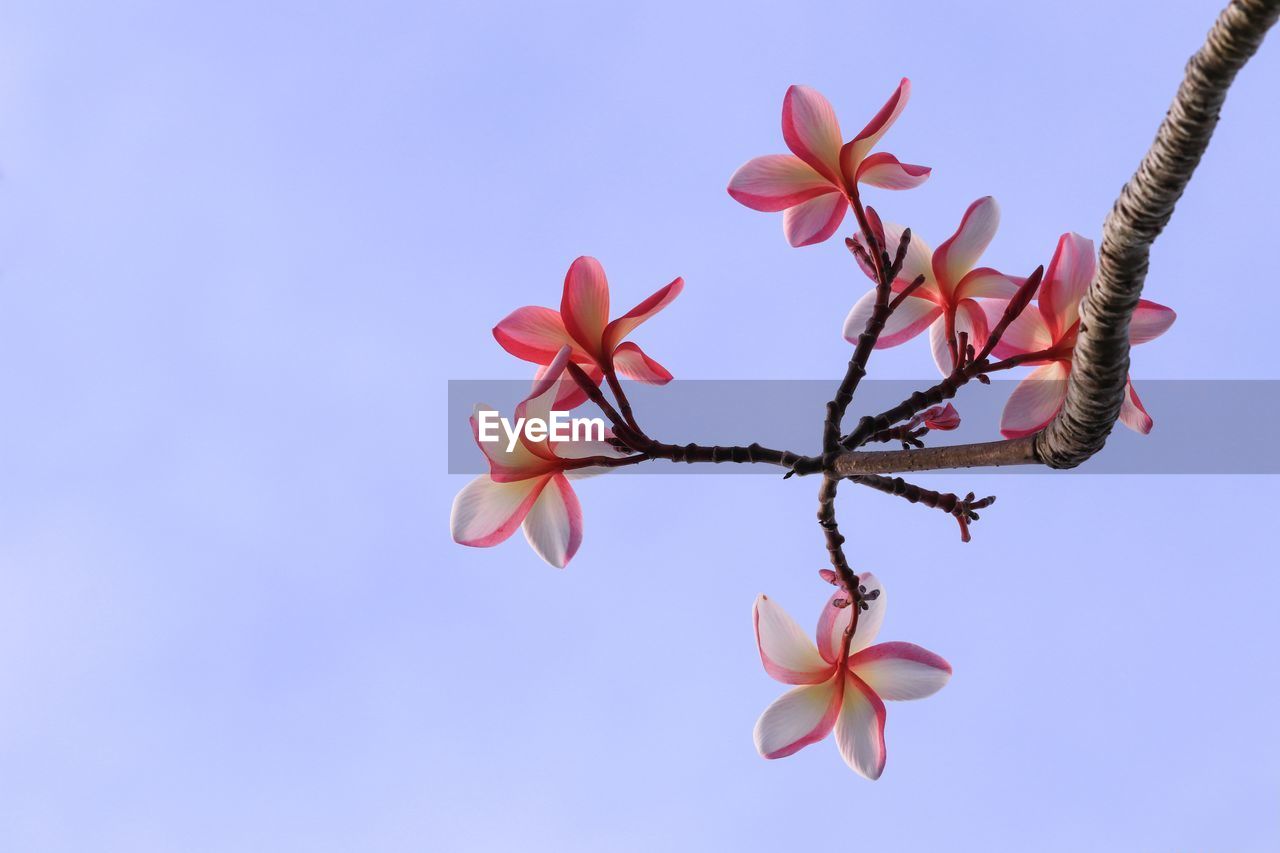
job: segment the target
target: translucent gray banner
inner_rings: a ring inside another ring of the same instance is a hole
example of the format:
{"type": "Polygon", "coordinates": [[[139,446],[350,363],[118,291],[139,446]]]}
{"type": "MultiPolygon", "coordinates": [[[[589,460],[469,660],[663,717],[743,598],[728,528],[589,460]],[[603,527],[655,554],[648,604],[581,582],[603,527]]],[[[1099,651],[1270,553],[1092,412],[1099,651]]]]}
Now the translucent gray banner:
{"type": "MultiPolygon", "coordinates": [[[[1118,423],[1104,451],[1071,473],[1089,474],[1280,474],[1280,451],[1265,438],[1269,426],[1280,422],[1280,380],[1143,380],[1136,387],[1156,426],[1148,436],[1136,434],[1118,423]]],[[[677,380],[663,387],[626,383],[626,392],[646,433],[664,442],[732,445],[754,443],[807,455],[819,450],[825,405],[839,381],[834,380],[677,380]]],[[[529,393],[528,380],[450,380],[448,384],[448,473],[473,474],[488,470],[467,422],[476,403],[488,403],[510,418],[517,403],[529,393]]],[[[962,416],[961,426],[952,432],[932,432],[923,439],[928,446],[998,440],[1001,413],[1017,381],[996,380],[989,387],[971,383],[952,401],[962,416]]],[[[845,426],[853,425],[860,416],[885,410],[930,384],[929,380],[863,380],[845,426]]],[[[691,465],[656,461],[617,470],[617,475],[679,474],[778,475],[774,466],[724,463],[691,465]]],[[[1045,472],[1035,465],[1008,468],[983,469],[984,473],[1006,475],[1045,472]]],[[[575,418],[601,415],[589,402],[573,411],[575,418]]],[[[899,449],[899,444],[880,444],[867,449],[899,449]]]]}

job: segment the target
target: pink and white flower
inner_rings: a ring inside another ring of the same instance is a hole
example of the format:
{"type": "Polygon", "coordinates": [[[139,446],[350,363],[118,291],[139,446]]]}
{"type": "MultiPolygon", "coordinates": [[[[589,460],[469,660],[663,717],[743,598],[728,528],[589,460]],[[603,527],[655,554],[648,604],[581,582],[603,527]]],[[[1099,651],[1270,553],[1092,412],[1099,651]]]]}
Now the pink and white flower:
{"type": "MultiPolygon", "coordinates": [[[[610,297],[608,281],[602,266],[594,257],[581,256],[574,261],[566,274],[560,310],[536,306],[521,307],[494,326],[493,335],[502,347],[516,357],[541,365],[549,365],[563,347],[570,347],[572,361],[585,369],[598,382],[604,372],[615,370],[625,377],[652,384],[665,384],[672,379],[671,373],[643,352],[638,345],[623,340],[628,334],[675,299],[683,289],[683,278],[677,278],[623,315],[610,321],[610,297]]],[[[567,399],[560,401],[560,408],[571,408],[587,399],[575,385],[570,383],[565,388],[567,399]]]]}
{"type": "Polygon", "coordinates": [[[851,596],[840,588],[825,605],[818,625],[816,646],[786,612],[765,595],[758,596],[754,610],[756,635],[763,666],[775,680],[797,686],[769,706],[758,720],[754,733],[756,748],[767,759],[783,758],[835,732],[837,747],[849,767],[870,780],[878,779],[886,761],[884,730],[886,715],[884,700],[922,699],[942,689],[953,672],[946,660],[918,646],[900,641],[872,645],[883,621],[886,601],[881,585],[872,573],[863,573],[858,580],[869,592],[880,591],[879,596],[868,602],[869,610],[860,612],[854,632],[848,632],[856,605],[837,607],[851,596]]]}
{"type": "MultiPolygon", "coordinates": [[[[482,442],[479,438],[479,413],[493,408],[478,404],[471,420],[474,435],[490,466],[489,473],[480,475],[460,491],[453,502],[450,524],[454,542],[475,547],[490,547],[505,541],[520,526],[534,551],[551,565],[562,569],[575,554],[582,540],[583,522],[580,504],[569,480],[601,472],[602,467],[572,468],[572,461],[588,457],[621,455],[608,441],[573,441],[533,440],[522,430],[513,449],[508,452],[506,441],[482,442]]],[[[543,419],[567,397],[564,386],[572,381],[562,375],[571,355],[569,346],[564,346],[534,385],[528,397],[516,408],[516,418],[543,419]]]]}
{"type": "Polygon", "coordinates": [[[869,153],[903,110],[910,94],[910,82],[904,77],[891,98],[853,140],[845,144],[834,110],[825,97],[811,87],[792,85],[784,97],[782,116],[783,137],[792,154],[776,154],[754,158],[737,170],[731,179],[727,191],[736,200],[750,208],[766,212],[784,211],[784,234],[792,246],[798,247],[820,243],[833,235],[843,220],[858,183],[894,190],[907,189],[925,182],[931,170],[927,167],[900,163],[891,153],[869,153]]]}
{"type": "MultiPolygon", "coordinates": [[[[876,344],[877,349],[899,346],[928,328],[934,360],[944,376],[950,374],[953,367],[951,345],[961,331],[966,332],[968,342],[979,348],[985,343],[989,328],[987,317],[977,300],[981,298],[1009,298],[1017,291],[1017,283],[993,268],[977,266],[978,261],[992,240],[999,225],[999,208],[994,198],[987,196],[969,205],[955,234],[933,251],[913,230],[901,271],[893,284],[893,291],[898,294],[921,275],[925,282],[905,298],[889,318],[876,344]]],[[[845,339],[855,344],[865,328],[874,306],[876,292],[872,289],[856,302],[845,321],[843,332],[845,339]]],[[[882,226],[888,253],[895,254],[904,229],[901,225],[887,223],[882,226]]],[[[873,281],[877,274],[859,257],[859,263],[873,281]]],[[[865,248],[865,240],[860,233],[854,238],[865,248]]]]}
{"type": "MultiPolygon", "coordinates": [[[[1027,365],[1038,365],[1013,391],[1002,413],[1001,432],[1006,438],[1018,438],[1033,434],[1048,424],[1061,408],[1064,400],[1080,323],[1079,306],[1095,272],[1095,255],[1092,241],[1078,234],[1068,233],[1061,236],[1037,296],[1038,310],[1025,310],[1007,329],[993,350],[995,356],[1002,359],[1031,353],[1043,353],[1044,357],[1026,361],[1027,365]]],[[[1147,300],[1139,300],[1129,328],[1130,345],[1142,344],[1163,334],[1174,322],[1176,315],[1172,309],[1147,300]]],[[[1154,423],[1128,380],[1119,419],[1128,427],[1143,434],[1149,433],[1154,423]]],[[[1002,314],[1006,302],[987,303],[991,323],[1002,314]]]]}

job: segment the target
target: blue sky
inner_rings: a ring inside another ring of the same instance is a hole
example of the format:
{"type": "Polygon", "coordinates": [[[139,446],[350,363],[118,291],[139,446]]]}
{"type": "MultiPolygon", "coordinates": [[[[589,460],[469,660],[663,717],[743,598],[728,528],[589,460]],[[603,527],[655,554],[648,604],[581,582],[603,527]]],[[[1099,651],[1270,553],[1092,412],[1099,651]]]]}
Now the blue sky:
{"type": "MultiPolygon", "coordinates": [[[[916,91],[885,149],[936,170],[924,188],[870,200],[937,244],[975,197],[996,195],[1005,220],[987,258],[1014,271],[1045,262],[1063,230],[1097,237],[1104,214],[1145,148],[1219,3],[1075,2],[701,4],[80,4],[9,2],[0,13],[0,584],[0,847],[32,851],[758,850],[840,843],[870,849],[1275,849],[1280,746],[1270,732],[1280,706],[1272,535],[1272,478],[931,475],[924,484],[1000,495],[963,547],[950,521],[880,495],[849,492],[840,506],[855,565],[878,572],[893,599],[882,636],[920,643],[950,659],[957,674],[937,698],[889,707],[887,772],[875,785],[851,774],[828,742],[776,763],[755,755],[750,727],[781,688],[762,672],[751,633],[750,602],[765,591],[809,625],[826,594],[812,483],[760,477],[598,478],[582,485],[586,543],[567,571],[549,569],[519,540],[482,552],[449,541],[448,506],[467,478],[446,474],[446,380],[527,377],[488,335],[492,324],[520,304],[555,304],[564,270],[579,253],[602,259],[620,306],[683,274],[687,291],[635,338],[680,378],[837,378],[848,353],[839,325],[866,283],[838,245],[791,250],[776,217],[743,209],[723,192],[730,173],[750,156],[783,150],[777,122],[782,94],[793,81],[818,87],[855,131],[906,74],[916,91]]],[[[1147,295],[1180,312],[1172,333],[1136,352],[1136,377],[1278,379],[1268,325],[1280,305],[1267,273],[1280,171],[1273,154],[1280,55],[1269,43],[1239,78],[1210,151],[1154,253],[1147,295]]],[[[931,378],[924,342],[878,355],[875,376],[931,378]]],[[[1253,436],[1248,412],[1230,412],[1223,430],[1253,436]]]]}

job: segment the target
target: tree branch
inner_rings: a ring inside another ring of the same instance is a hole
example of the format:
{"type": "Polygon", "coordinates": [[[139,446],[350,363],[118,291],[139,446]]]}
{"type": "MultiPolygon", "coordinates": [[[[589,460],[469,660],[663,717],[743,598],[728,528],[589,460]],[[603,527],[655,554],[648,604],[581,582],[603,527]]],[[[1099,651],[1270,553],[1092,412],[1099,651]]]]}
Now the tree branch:
{"type": "Polygon", "coordinates": [[[1190,58],[1183,80],[1147,154],[1123,190],[1105,221],[1098,269],[1081,305],[1081,324],[1063,408],[1043,430],[1028,438],[908,451],[847,451],[834,459],[834,471],[840,475],[1040,463],[1057,469],[1079,466],[1102,448],[1119,414],[1128,374],[1128,327],[1147,275],[1150,246],[1162,231],[1208,145],[1231,83],[1280,15],[1280,0],[1233,0],[1218,17],[1201,48],[1190,58]]]}
{"type": "Polygon", "coordinates": [[[919,503],[952,515],[957,521],[960,529],[962,541],[968,543],[971,539],[969,523],[980,519],[976,511],[992,505],[996,499],[993,495],[978,500],[972,491],[963,498],[953,493],[943,493],[910,483],[899,477],[887,477],[876,475],[859,475],[849,479],[860,484],[888,494],[903,498],[911,503],[919,503]]]}

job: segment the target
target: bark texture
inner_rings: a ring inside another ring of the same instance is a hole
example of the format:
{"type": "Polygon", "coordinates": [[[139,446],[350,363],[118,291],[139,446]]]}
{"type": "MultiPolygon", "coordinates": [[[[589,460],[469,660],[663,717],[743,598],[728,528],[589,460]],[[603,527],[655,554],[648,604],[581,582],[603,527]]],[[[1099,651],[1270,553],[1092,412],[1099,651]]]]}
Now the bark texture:
{"type": "Polygon", "coordinates": [[[1098,269],[1081,306],[1081,331],[1076,348],[1064,406],[1056,418],[1035,438],[1035,457],[1050,467],[1071,469],[1101,450],[1118,416],[1124,396],[1129,364],[1128,328],[1147,274],[1150,247],[1166,224],[1209,143],[1228,90],[1238,71],[1257,50],[1280,13],[1280,0],[1234,0],[1222,12],[1207,36],[1206,42],[1189,61],[1184,78],[1151,147],[1135,173],[1122,190],[1104,224],[1098,269]]]}

